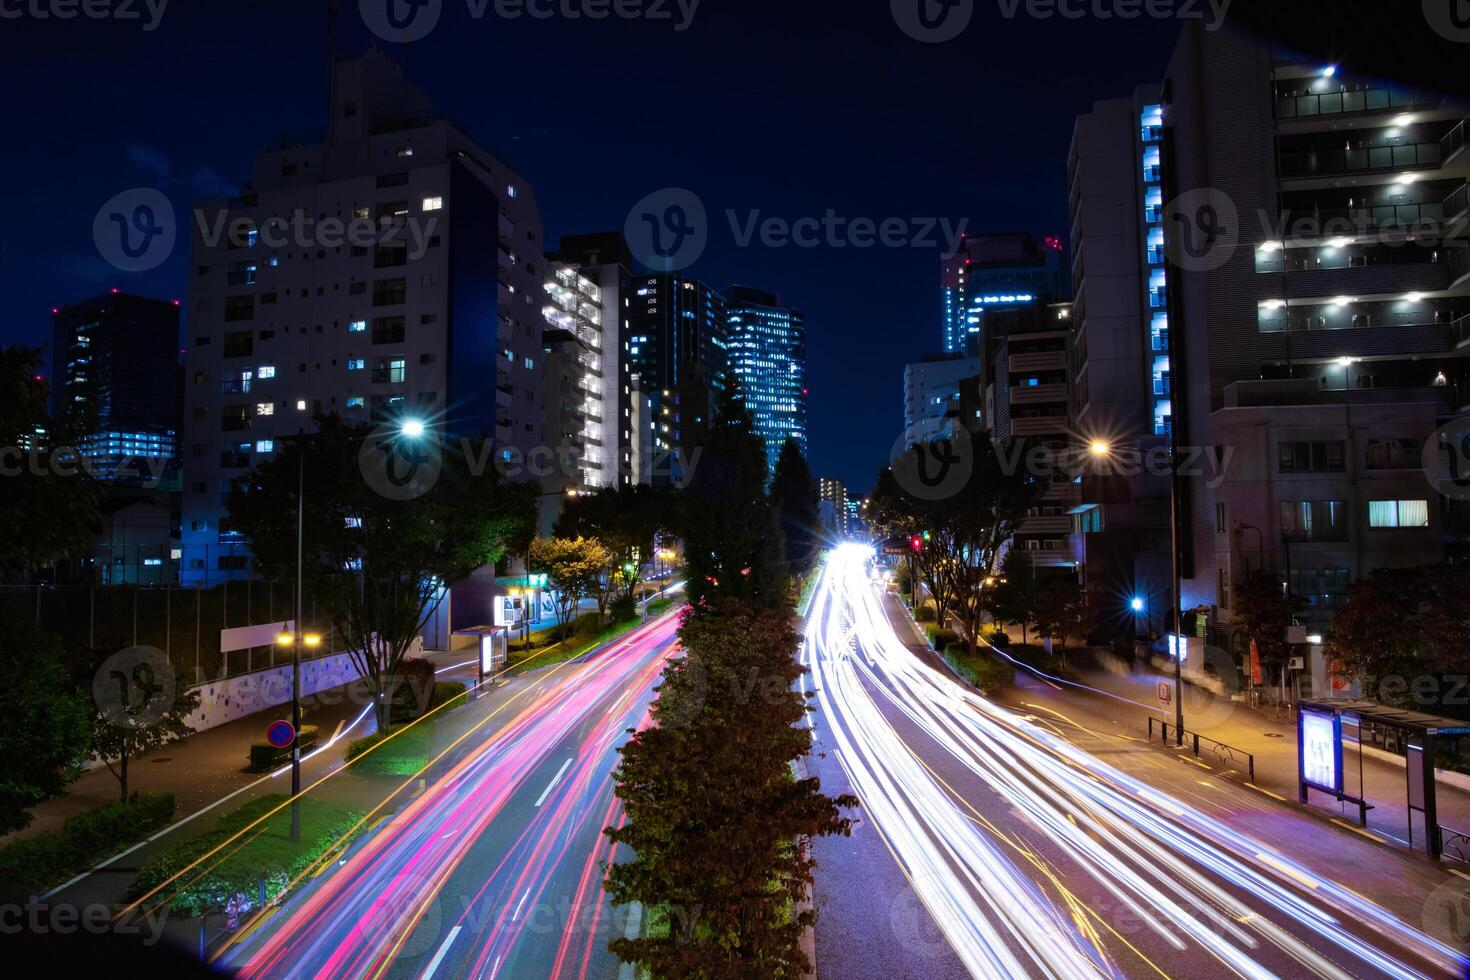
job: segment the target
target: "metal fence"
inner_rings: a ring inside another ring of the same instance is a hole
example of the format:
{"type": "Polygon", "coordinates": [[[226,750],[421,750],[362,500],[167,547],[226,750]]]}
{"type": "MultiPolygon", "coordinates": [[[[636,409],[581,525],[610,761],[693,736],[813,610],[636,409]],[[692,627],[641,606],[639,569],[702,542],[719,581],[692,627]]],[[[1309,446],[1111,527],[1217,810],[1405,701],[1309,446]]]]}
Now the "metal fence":
{"type": "MultiPolygon", "coordinates": [[[[275,665],[278,659],[288,659],[271,645],[224,653],[219,650],[221,630],[294,619],[294,583],[247,580],[196,588],[177,585],[61,585],[0,586],[0,607],[9,622],[29,621],[61,638],[67,649],[151,646],[164,651],[182,680],[192,684],[224,679],[275,665]]],[[[330,623],[319,617],[314,603],[308,598],[303,618],[306,629],[330,638],[330,623]]],[[[320,656],[326,656],[335,646],[326,641],[317,649],[320,656]]]]}
{"type": "MultiPolygon", "coordinates": [[[[1183,734],[1182,745],[1191,749],[1196,758],[1200,756],[1202,749],[1216,757],[1222,764],[1245,765],[1250,782],[1255,783],[1254,755],[1252,754],[1174,725],[1172,729],[1175,736],[1183,734]]],[[[1149,716],[1148,721],[1149,739],[1153,740],[1156,724],[1161,731],[1162,742],[1169,743],[1171,738],[1171,727],[1169,723],[1149,716]]]]}

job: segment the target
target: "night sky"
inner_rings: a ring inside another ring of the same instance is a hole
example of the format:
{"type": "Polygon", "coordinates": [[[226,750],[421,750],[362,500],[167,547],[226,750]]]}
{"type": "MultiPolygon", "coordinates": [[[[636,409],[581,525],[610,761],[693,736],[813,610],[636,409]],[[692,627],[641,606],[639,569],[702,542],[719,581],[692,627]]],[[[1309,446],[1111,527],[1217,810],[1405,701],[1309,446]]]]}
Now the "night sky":
{"type": "MultiPolygon", "coordinates": [[[[1074,117],[1098,99],[1121,96],[1160,76],[1178,30],[1177,22],[1006,19],[997,0],[978,0],[974,20],[958,41],[920,44],[901,32],[886,2],[704,0],[683,33],[667,20],[544,21],[470,17],[465,0],[446,0],[440,24],[425,40],[405,46],[382,43],[444,112],[533,183],[551,244],[563,234],[622,228],[633,203],[665,187],[687,187],[699,195],[710,217],[710,246],[689,271],[717,288],[738,281],[780,292],[808,317],[812,469],[865,491],[902,427],[902,364],[939,348],[938,247],[740,247],[728,219],[821,217],[967,220],[970,231],[1022,229],[1066,238],[1065,158],[1074,117]]],[[[0,176],[9,191],[0,254],[4,306],[0,343],[48,342],[50,308],[112,288],[166,298],[185,298],[187,244],[151,273],[121,273],[102,260],[92,240],[92,222],[103,201],[131,187],[157,187],[183,216],[200,198],[234,193],[249,176],[253,153],[285,135],[315,140],[325,123],[327,37],[321,2],[173,0],[151,33],[139,21],[0,19],[0,75],[7,110],[0,176]]],[[[356,54],[373,42],[354,0],[342,0],[334,34],[337,55],[356,54]]]]}

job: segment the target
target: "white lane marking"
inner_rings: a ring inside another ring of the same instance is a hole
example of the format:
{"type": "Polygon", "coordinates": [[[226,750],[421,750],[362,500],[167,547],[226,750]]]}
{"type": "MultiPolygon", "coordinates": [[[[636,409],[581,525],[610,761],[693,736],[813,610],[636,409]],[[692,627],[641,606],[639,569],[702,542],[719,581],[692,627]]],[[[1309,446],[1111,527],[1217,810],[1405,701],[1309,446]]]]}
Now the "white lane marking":
{"type": "Polygon", "coordinates": [[[573,760],[569,757],[560,769],[535,803],[535,807],[540,807],[545,801],[559,781],[562,776],[569,767],[573,760]]]}
{"type": "Polygon", "coordinates": [[[462,927],[456,924],[451,930],[425,971],[420,980],[431,980],[437,969],[441,964],[451,946],[460,932],[462,927]]]}

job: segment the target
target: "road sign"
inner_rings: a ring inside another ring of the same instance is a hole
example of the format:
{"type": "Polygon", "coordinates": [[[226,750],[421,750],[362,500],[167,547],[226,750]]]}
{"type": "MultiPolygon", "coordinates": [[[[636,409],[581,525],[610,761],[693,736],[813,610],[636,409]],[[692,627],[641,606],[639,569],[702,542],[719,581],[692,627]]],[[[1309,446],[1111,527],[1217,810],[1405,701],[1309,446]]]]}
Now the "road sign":
{"type": "Polygon", "coordinates": [[[1172,701],[1173,688],[1171,683],[1166,681],[1159,681],[1157,688],[1158,696],[1160,703],[1166,706],[1170,705],[1172,701]]]}
{"type": "Polygon", "coordinates": [[[273,747],[283,749],[291,746],[296,738],[296,732],[290,721],[284,720],[278,720],[271,723],[267,730],[267,740],[273,747]]]}

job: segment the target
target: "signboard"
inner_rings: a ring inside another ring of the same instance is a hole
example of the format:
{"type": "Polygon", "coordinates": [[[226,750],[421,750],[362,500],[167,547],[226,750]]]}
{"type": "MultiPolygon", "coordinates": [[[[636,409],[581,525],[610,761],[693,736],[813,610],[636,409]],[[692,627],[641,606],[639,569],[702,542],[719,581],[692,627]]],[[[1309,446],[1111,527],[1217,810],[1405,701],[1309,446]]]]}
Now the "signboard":
{"type": "Polygon", "coordinates": [[[504,633],[481,635],[480,642],[481,674],[485,676],[492,676],[505,666],[506,660],[506,638],[504,633]]]}
{"type": "Polygon", "coordinates": [[[1424,812],[1425,808],[1425,796],[1423,746],[1411,744],[1407,746],[1407,769],[1408,807],[1424,812]]]}
{"type": "Polygon", "coordinates": [[[1161,704],[1167,706],[1171,704],[1173,688],[1171,682],[1161,681],[1157,687],[1158,698],[1161,704]]]}
{"type": "Polygon", "coordinates": [[[284,720],[278,720],[270,724],[267,730],[267,740],[270,745],[279,749],[289,748],[296,740],[296,732],[291,722],[284,720]]]}
{"type": "Polygon", "coordinates": [[[506,627],[517,627],[522,624],[524,617],[525,599],[520,596],[499,595],[494,597],[493,620],[495,626],[506,627]]]}
{"type": "Polygon", "coordinates": [[[1299,766],[1302,782],[1322,791],[1339,795],[1343,792],[1342,775],[1342,740],[1341,723],[1337,716],[1302,709],[1299,721],[1299,766]]]}

